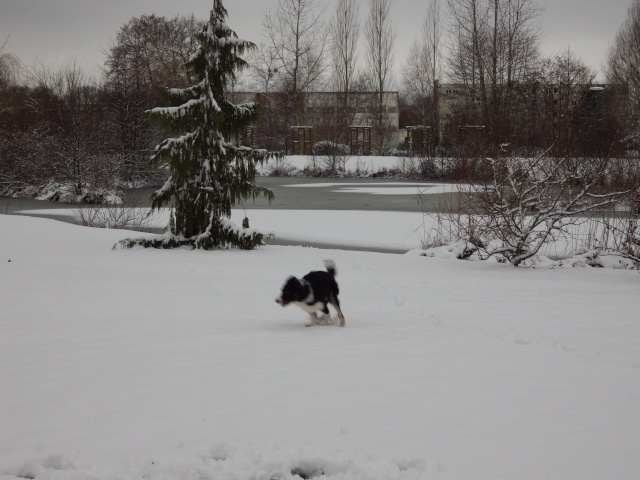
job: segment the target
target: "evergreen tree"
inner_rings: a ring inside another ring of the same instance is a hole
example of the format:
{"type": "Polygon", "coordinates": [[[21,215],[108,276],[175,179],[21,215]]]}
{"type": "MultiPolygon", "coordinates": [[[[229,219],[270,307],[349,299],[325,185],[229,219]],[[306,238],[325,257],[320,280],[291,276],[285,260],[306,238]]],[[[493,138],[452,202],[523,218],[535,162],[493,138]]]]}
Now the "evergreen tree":
{"type": "Polygon", "coordinates": [[[214,0],[209,21],[196,36],[199,45],[186,64],[189,75],[199,80],[199,84],[183,89],[174,88],[164,91],[172,107],[155,108],[149,112],[180,136],[165,139],[157,148],[151,160],[154,165],[167,165],[171,175],[164,186],[154,193],[152,200],[152,210],[171,205],[170,234],[158,239],[124,240],[124,246],[140,245],[159,248],[169,248],[187,245],[197,248],[237,247],[250,250],[262,243],[263,235],[248,228],[248,218],[244,219],[242,229],[229,221],[232,207],[246,199],[264,196],[270,200],[274,197],[270,190],[255,185],[256,164],[280,154],[233,144],[225,139],[243,131],[258,116],[258,104],[252,103],[235,105],[224,98],[225,87],[236,78],[236,73],[248,65],[241,57],[247,49],[256,48],[253,43],[240,39],[225,23],[227,13],[220,0],[214,0]]]}

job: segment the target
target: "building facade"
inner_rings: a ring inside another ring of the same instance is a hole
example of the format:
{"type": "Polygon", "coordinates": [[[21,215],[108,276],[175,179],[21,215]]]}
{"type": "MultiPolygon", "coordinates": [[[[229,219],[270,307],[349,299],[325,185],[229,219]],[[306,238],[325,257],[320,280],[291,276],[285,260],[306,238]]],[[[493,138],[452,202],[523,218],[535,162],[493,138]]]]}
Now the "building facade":
{"type": "Polygon", "coordinates": [[[338,145],[346,145],[353,154],[365,155],[382,152],[397,146],[397,133],[399,126],[399,105],[398,92],[384,92],[381,97],[378,92],[353,92],[346,94],[339,92],[312,92],[302,93],[295,99],[282,92],[233,92],[228,94],[232,102],[237,103],[257,102],[261,107],[261,114],[257,123],[253,125],[251,137],[255,147],[283,150],[290,154],[313,154],[313,145],[319,142],[332,142],[338,145]]]}

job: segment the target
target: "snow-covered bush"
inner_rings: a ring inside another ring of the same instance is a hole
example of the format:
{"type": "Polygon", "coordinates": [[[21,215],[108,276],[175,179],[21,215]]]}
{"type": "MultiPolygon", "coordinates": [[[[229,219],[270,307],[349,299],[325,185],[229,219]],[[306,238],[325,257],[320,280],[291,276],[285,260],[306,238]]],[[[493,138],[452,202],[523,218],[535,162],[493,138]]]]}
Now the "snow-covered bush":
{"type": "Polygon", "coordinates": [[[490,158],[480,161],[479,170],[487,176],[473,188],[471,209],[478,214],[480,238],[484,238],[491,247],[482,249],[486,255],[502,255],[515,266],[536,255],[545,244],[559,235],[567,235],[578,217],[593,211],[610,210],[629,195],[630,185],[622,185],[611,188],[604,187],[611,172],[619,167],[617,160],[606,158],[553,158],[543,155],[533,158],[490,158]],[[501,243],[496,247],[487,241],[495,240],[501,243]]]}
{"type": "Polygon", "coordinates": [[[431,230],[423,232],[423,245],[426,249],[454,245],[457,258],[475,257],[482,259],[493,257],[517,266],[537,256],[550,243],[562,242],[569,249],[562,254],[570,257],[587,249],[624,254],[624,247],[629,258],[634,258],[637,238],[636,229],[629,233],[636,214],[630,214],[631,222],[627,217],[612,227],[612,215],[616,206],[622,204],[637,188],[637,173],[629,169],[630,164],[616,159],[600,158],[553,158],[541,155],[533,158],[489,158],[478,161],[477,170],[485,175],[483,179],[472,185],[469,193],[460,193],[456,204],[443,205],[440,212],[424,214],[435,218],[431,230]],[[625,182],[608,186],[613,172],[619,173],[621,168],[625,169],[625,182]],[[585,217],[594,223],[590,236],[579,232],[584,229],[585,217]],[[593,212],[603,212],[600,220],[593,219],[593,212]]]}

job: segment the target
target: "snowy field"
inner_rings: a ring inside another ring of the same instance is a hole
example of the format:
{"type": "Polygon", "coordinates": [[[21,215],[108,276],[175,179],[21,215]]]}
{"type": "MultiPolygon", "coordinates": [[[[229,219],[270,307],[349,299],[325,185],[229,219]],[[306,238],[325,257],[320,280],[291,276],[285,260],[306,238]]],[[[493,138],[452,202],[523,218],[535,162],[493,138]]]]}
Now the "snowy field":
{"type": "MultiPolygon", "coordinates": [[[[640,276],[637,271],[591,268],[527,269],[487,262],[464,262],[405,255],[268,246],[255,251],[111,250],[116,241],[135,233],[82,227],[45,219],[0,214],[0,479],[280,480],[306,478],[334,480],[485,480],[631,480],[640,478],[640,276]],[[347,325],[305,328],[306,314],[295,307],[283,309],[273,302],[286,276],[320,268],[325,257],[335,259],[347,325]]],[[[261,220],[251,211],[252,227],[271,222],[302,237],[314,235],[321,225],[302,232],[287,211],[261,220]]],[[[378,219],[381,243],[397,243],[406,233],[384,216],[378,219]]]]}

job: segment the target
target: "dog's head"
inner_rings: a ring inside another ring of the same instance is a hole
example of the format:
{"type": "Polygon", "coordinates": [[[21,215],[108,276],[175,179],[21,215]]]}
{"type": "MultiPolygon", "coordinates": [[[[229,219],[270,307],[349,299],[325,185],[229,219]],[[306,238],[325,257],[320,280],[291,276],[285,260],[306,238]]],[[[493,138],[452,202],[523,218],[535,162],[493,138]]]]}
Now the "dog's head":
{"type": "Polygon", "coordinates": [[[303,281],[291,275],[286,281],[282,288],[280,296],[275,299],[276,303],[284,307],[290,303],[296,301],[302,301],[308,296],[308,286],[303,281]]]}

